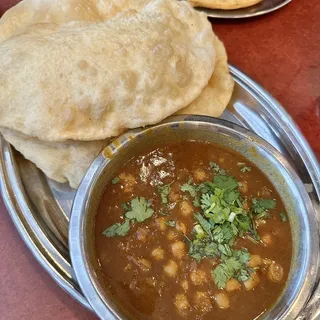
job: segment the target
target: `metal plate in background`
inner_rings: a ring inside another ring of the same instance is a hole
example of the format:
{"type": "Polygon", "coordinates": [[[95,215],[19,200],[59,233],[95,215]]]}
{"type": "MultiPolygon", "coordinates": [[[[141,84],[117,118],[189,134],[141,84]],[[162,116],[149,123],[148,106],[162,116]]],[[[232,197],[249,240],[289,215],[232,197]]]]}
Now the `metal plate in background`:
{"type": "Polygon", "coordinates": [[[255,5],[250,7],[233,10],[228,10],[212,9],[201,7],[196,7],[197,10],[205,12],[208,16],[212,18],[233,19],[248,18],[267,14],[277,10],[290,3],[292,0],[265,0],[255,5]]]}
{"type": "MultiPolygon", "coordinates": [[[[69,217],[75,190],[70,188],[67,184],[60,184],[49,179],[33,164],[25,159],[0,137],[0,169],[1,191],[5,204],[14,223],[24,241],[34,256],[42,266],[61,287],[80,303],[89,309],[89,305],[79,289],[70,261],[67,238],[68,232],[69,217]]],[[[236,83],[234,92],[229,107],[221,117],[225,119],[241,125],[250,129],[265,139],[280,151],[294,167],[307,188],[310,197],[317,209],[319,209],[320,189],[320,171],[319,164],[310,148],[290,117],[282,108],[277,101],[273,98],[260,86],[237,69],[231,65],[231,71],[236,83]]],[[[303,320],[316,320],[320,315],[320,291],[318,288],[304,312],[298,319],[303,320]]]]}

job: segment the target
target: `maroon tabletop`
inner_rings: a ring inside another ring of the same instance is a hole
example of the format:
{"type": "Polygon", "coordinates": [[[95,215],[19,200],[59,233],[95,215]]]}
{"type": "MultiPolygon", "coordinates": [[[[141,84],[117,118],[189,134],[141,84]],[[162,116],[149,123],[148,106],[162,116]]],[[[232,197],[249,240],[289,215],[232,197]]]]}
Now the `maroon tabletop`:
{"type": "MultiPolygon", "coordinates": [[[[257,81],[282,103],[285,108],[291,115],[307,138],[313,149],[320,160],[320,17],[320,2],[316,0],[303,1],[293,0],[291,4],[276,12],[259,18],[240,21],[221,21],[213,20],[214,29],[224,42],[228,51],[230,62],[239,68],[257,81]]],[[[0,320],[11,320],[30,319],[34,320],[61,319],[96,319],[93,315],[78,304],[61,289],[55,283],[34,259],[20,238],[12,223],[0,198],[0,248],[1,252],[0,265],[0,320]]],[[[16,0],[0,0],[0,14],[19,1],[16,0]]]]}

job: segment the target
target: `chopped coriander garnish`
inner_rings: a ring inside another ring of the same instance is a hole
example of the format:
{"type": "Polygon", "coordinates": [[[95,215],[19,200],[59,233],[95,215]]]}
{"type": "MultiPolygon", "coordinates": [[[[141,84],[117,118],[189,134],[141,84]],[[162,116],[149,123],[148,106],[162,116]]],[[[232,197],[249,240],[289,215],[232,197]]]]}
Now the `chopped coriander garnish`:
{"type": "Polygon", "coordinates": [[[213,279],[215,284],[218,288],[223,288],[225,287],[227,282],[233,277],[236,272],[241,270],[241,266],[240,262],[235,259],[234,257],[230,257],[222,263],[217,266],[212,272],[213,279]]]}
{"type": "Polygon", "coordinates": [[[172,220],[168,220],[166,223],[167,225],[171,227],[175,227],[176,225],[176,221],[172,220]]]}
{"type": "MultiPolygon", "coordinates": [[[[245,249],[237,250],[233,249],[236,238],[245,236],[251,239],[255,242],[259,244],[260,238],[255,227],[255,223],[250,211],[246,211],[243,205],[245,201],[238,190],[239,183],[231,176],[218,174],[214,176],[213,182],[206,182],[197,187],[197,192],[201,193],[200,200],[200,212],[195,214],[194,217],[197,223],[193,229],[194,239],[190,240],[189,255],[198,261],[204,258],[213,257],[221,260],[221,262],[212,272],[215,284],[220,288],[224,288],[228,280],[234,277],[240,281],[244,281],[250,278],[250,270],[247,266],[250,256],[249,252],[245,249]]],[[[265,209],[262,214],[266,216],[265,209]]],[[[270,205],[268,202],[267,206],[269,209],[270,205]]]]}
{"type": "Polygon", "coordinates": [[[153,215],[154,211],[151,207],[150,209],[150,203],[147,202],[145,198],[142,197],[138,198],[138,197],[131,200],[131,211],[129,211],[124,215],[129,219],[134,219],[138,222],[142,222],[147,219],[151,217],[153,215]]]}
{"type": "Polygon", "coordinates": [[[124,223],[116,223],[112,225],[103,231],[102,234],[108,237],[121,236],[125,236],[129,232],[130,228],[130,221],[142,222],[147,219],[153,215],[154,211],[150,206],[150,202],[142,197],[138,198],[138,197],[131,200],[131,210],[126,203],[122,203],[122,207],[126,210],[128,210],[125,215],[126,218],[124,223]]]}
{"type": "Polygon", "coordinates": [[[200,204],[199,199],[200,198],[196,197],[195,198],[193,201],[193,205],[196,207],[200,207],[200,204]]]}
{"type": "Polygon", "coordinates": [[[238,182],[232,177],[231,176],[223,175],[218,175],[213,177],[213,183],[212,187],[221,189],[225,189],[225,190],[229,189],[233,189],[239,186],[238,182]]]}
{"type": "Polygon", "coordinates": [[[249,172],[251,171],[251,167],[247,166],[242,166],[244,167],[240,168],[240,170],[242,173],[249,172]]]}
{"type": "Polygon", "coordinates": [[[214,172],[215,173],[221,175],[225,175],[226,173],[227,172],[223,169],[221,169],[221,167],[216,163],[211,161],[209,164],[212,169],[214,172]]]}
{"type": "Polygon", "coordinates": [[[194,214],[195,219],[197,220],[199,224],[206,233],[212,238],[212,235],[211,230],[212,226],[210,222],[203,217],[200,213],[195,213],[197,214],[194,214]]]}
{"type": "Polygon", "coordinates": [[[192,197],[195,197],[196,196],[196,192],[197,190],[195,186],[191,184],[191,181],[188,181],[190,182],[184,184],[180,187],[181,191],[185,192],[189,192],[192,197]]]}
{"type": "Polygon", "coordinates": [[[120,178],[118,177],[114,177],[112,180],[112,184],[117,184],[120,180],[120,178]]]}
{"type": "Polygon", "coordinates": [[[130,228],[130,221],[129,219],[125,219],[125,222],[121,223],[117,223],[112,225],[108,228],[103,231],[102,234],[108,237],[120,236],[124,236],[129,232],[130,228]]]}
{"type": "Polygon", "coordinates": [[[158,186],[158,191],[160,192],[162,204],[167,204],[168,202],[168,195],[169,195],[171,191],[171,186],[170,188],[171,183],[166,185],[160,186],[158,186]]]}
{"type": "Polygon", "coordinates": [[[251,172],[252,168],[246,165],[246,163],[240,162],[239,162],[236,164],[240,167],[240,171],[243,173],[247,172],[251,172]]]}
{"type": "Polygon", "coordinates": [[[233,251],[229,248],[228,254],[221,257],[222,263],[219,264],[212,272],[213,279],[215,283],[218,288],[225,288],[226,284],[231,278],[235,278],[240,281],[244,281],[250,279],[250,268],[246,267],[250,259],[250,255],[246,249],[236,250],[233,251]]]}
{"type": "Polygon", "coordinates": [[[127,203],[125,202],[121,204],[122,208],[127,211],[131,210],[130,209],[127,203]]]}
{"type": "Polygon", "coordinates": [[[272,199],[265,199],[253,198],[252,201],[252,209],[255,214],[259,214],[265,211],[270,209],[274,209],[276,206],[276,201],[272,199]]]}
{"type": "Polygon", "coordinates": [[[169,214],[161,210],[159,211],[159,215],[164,216],[168,216],[169,214]]]}
{"type": "Polygon", "coordinates": [[[287,217],[284,212],[282,212],[280,213],[280,217],[282,221],[282,222],[286,222],[287,221],[287,217]]]}

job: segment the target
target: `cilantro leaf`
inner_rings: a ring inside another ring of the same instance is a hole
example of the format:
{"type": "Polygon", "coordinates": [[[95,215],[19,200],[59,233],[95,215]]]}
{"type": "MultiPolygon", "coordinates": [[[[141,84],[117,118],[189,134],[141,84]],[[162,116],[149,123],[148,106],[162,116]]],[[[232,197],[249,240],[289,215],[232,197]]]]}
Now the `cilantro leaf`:
{"type": "Polygon", "coordinates": [[[211,185],[215,188],[226,190],[227,189],[233,189],[237,187],[238,187],[238,183],[233,177],[224,175],[218,175],[213,177],[213,185],[211,185]]]}
{"type": "Polygon", "coordinates": [[[214,228],[212,232],[214,241],[215,241],[218,243],[231,243],[235,235],[234,231],[232,227],[232,224],[228,222],[227,222],[223,224],[218,226],[219,227],[214,228]]]}
{"type": "Polygon", "coordinates": [[[244,281],[250,279],[250,271],[251,269],[247,267],[247,265],[250,259],[250,255],[247,249],[242,248],[242,249],[233,251],[229,246],[225,246],[219,245],[218,248],[223,254],[221,257],[222,261],[212,272],[213,278],[215,283],[218,288],[224,288],[226,284],[231,278],[235,278],[240,281],[244,281]]]}
{"type": "Polygon", "coordinates": [[[276,201],[272,199],[265,199],[253,198],[252,201],[252,209],[255,214],[259,214],[269,209],[274,209],[276,206],[276,201]]]}
{"type": "Polygon", "coordinates": [[[229,191],[228,191],[224,193],[224,197],[223,197],[225,201],[229,204],[234,204],[235,201],[239,199],[240,195],[240,192],[237,190],[231,190],[229,191]]]}
{"type": "Polygon", "coordinates": [[[227,172],[223,169],[221,169],[221,167],[216,163],[211,161],[209,164],[211,168],[212,168],[214,172],[220,175],[225,175],[226,173],[227,172]]]}
{"type": "Polygon", "coordinates": [[[233,253],[231,247],[229,245],[225,244],[218,244],[218,249],[220,253],[222,256],[223,257],[228,257],[232,256],[233,253]]]}
{"type": "Polygon", "coordinates": [[[120,180],[120,178],[118,177],[114,177],[111,182],[113,183],[111,184],[117,184],[120,180]]]}
{"type": "Polygon", "coordinates": [[[196,195],[197,190],[196,186],[193,185],[189,183],[184,183],[186,184],[183,184],[180,188],[182,192],[189,192],[192,197],[195,197],[196,195]]]}
{"type": "Polygon", "coordinates": [[[234,250],[233,253],[233,257],[235,257],[241,264],[246,265],[247,265],[250,260],[250,255],[247,249],[245,248],[243,248],[239,250],[234,250]]]}
{"type": "Polygon", "coordinates": [[[210,222],[203,217],[200,213],[195,213],[197,214],[194,214],[195,219],[196,219],[204,231],[211,237],[212,237],[211,228],[212,227],[210,223],[210,222]]]}
{"type": "Polygon", "coordinates": [[[238,164],[237,164],[240,168],[240,170],[242,173],[249,172],[253,169],[245,164],[247,163],[238,162],[238,164]]]}
{"type": "Polygon", "coordinates": [[[199,197],[195,197],[195,199],[193,201],[193,205],[196,207],[200,207],[200,201],[199,197]]]}
{"type": "Polygon", "coordinates": [[[124,236],[129,232],[130,228],[130,220],[126,218],[124,223],[117,223],[112,225],[103,231],[102,234],[108,237],[120,236],[124,236]]]}
{"type": "Polygon", "coordinates": [[[250,269],[245,269],[239,270],[241,271],[237,274],[236,278],[238,281],[242,281],[243,282],[250,279],[251,277],[250,273],[251,269],[249,268],[250,269]]]}
{"type": "Polygon", "coordinates": [[[167,216],[170,215],[162,210],[160,210],[159,213],[159,215],[163,216],[167,216]]]}
{"type": "Polygon", "coordinates": [[[150,203],[147,202],[145,198],[142,197],[138,198],[138,197],[131,200],[131,211],[129,211],[124,215],[129,219],[134,219],[138,222],[142,222],[147,219],[151,217],[153,215],[154,211],[151,207],[150,209],[150,203]]]}
{"type": "Polygon", "coordinates": [[[218,249],[217,244],[213,242],[209,242],[205,239],[201,239],[201,240],[198,239],[193,241],[190,244],[189,250],[189,254],[190,256],[198,261],[206,257],[217,257],[218,255],[218,249]]]}
{"type": "Polygon", "coordinates": [[[208,182],[204,182],[200,184],[196,187],[196,190],[202,193],[207,193],[211,190],[210,187],[209,183],[208,182]]]}
{"type": "Polygon", "coordinates": [[[122,208],[127,211],[131,210],[130,209],[127,203],[125,202],[121,204],[122,208]]]}
{"type": "Polygon", "coordinates": [[[158,186],[158,191],[160,192],[161,200],[162,204],[167,204],[168,202],[168,195],[169,195],[171,191],[171,186],[170,188],[171,183],[163,186],[158,186]]]}
{"type": "Polygon", "coordinates": [[[168,220],[166,223],[167,225],[171,227],[175,227],[176,225],[176,221],[172,220],[168,220]]]}
{"type": "Polygon", "coordinates": [[[287,221],[287,217],[284,212],[281,212],[280,215],[280,217],[282,221],[283,222],[287,221]]]}
{"type": "Polygon", "coordinates": [[[234,257],[230,257],[222,263],[217,266],[212,272],[213,279],[215,283],[218,288],[225,288],[227,282],[232,278],[235,273],[236,272],[241,270],[242,266],[240,262],[235,258],[234,257]]]}

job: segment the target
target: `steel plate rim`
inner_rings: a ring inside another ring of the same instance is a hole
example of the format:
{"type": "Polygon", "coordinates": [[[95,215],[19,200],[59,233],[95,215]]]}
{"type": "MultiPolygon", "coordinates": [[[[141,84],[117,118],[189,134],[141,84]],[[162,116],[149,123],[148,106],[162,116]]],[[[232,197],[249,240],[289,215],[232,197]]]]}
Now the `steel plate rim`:
{"type": "Polygon", "coordinates": [[[227,10],[213,9],[202,7],[195,7],[196,10],[206,13],[207,16],[211,18],[224,19],[243,19],[257,17],[265,15],[271,13],[280,9],[289,4],[292,0],[286,0],[284,1],[278,5],[269,9],[245,14],[246,13],[241,14],[236,12],[237,9],[233,10],[227,10]]]}
{"type": "Polygon", "coordinates": [[[247,86],[250,91],[252,91],[251,87],[256,89],[254,93],[257,98],[260,97],[264,99],[272,109],[272,112],[277,114],[279,116],[276,117],[268,110],[274,120],[283,127],[287,128],[286,132],[290,131],[295,134],[293,136],[286,134],[292,143],[297,149],[298,152],[304,163],[308,162],[307,163],[306,167],[312,179],[316,192],[318,196],[318,200],[320,201],[320,166],[318,161],[315,155],[306,139],[300,130],[294,122],[292,118],[277,100],[272,96],[262,87],[258,83],[254,81],[241,71],[235,67],[231,64],[229,64],[230,71],[233,76],[238,78],[247,86]],[[309,171],[310,167],[312,167],[313,171],[309,171]],[[283,119],[287,119],[287,121],[283,121],[283,119]],[[298,150],[297,146],[301,147],[298,150]],[[291,141],[293,137],[295,140],[291,141]]]}
{"type": "MultiPolygon", "coordinates": [[[[41,244],[35,244],[32,239],[31,235],[32,231],[29,232],[23,222],[18,211],[21,211],[14,204],[10,195],[10,189],[8,185],[7,181],[5,177],[7,171],[3,168],[3,164],[1,160],[0,167],[0,189],[3,200],[6,208],[14,225],[27,248],[28,248],[33,256],[36,260],[44,269],[56,283],[61,288],[72,297],[76,300],[87,309],[92,310],[92,309],[88,302],[82,294],[82,293],[78,291],[67,281],[62,276],[51,264],[47,257],[40,251],[41,244]]],[[[1,154],[3,151],[3,143],[8,143],[3,141],[3,139],[1,136],[1,154]]]]}

